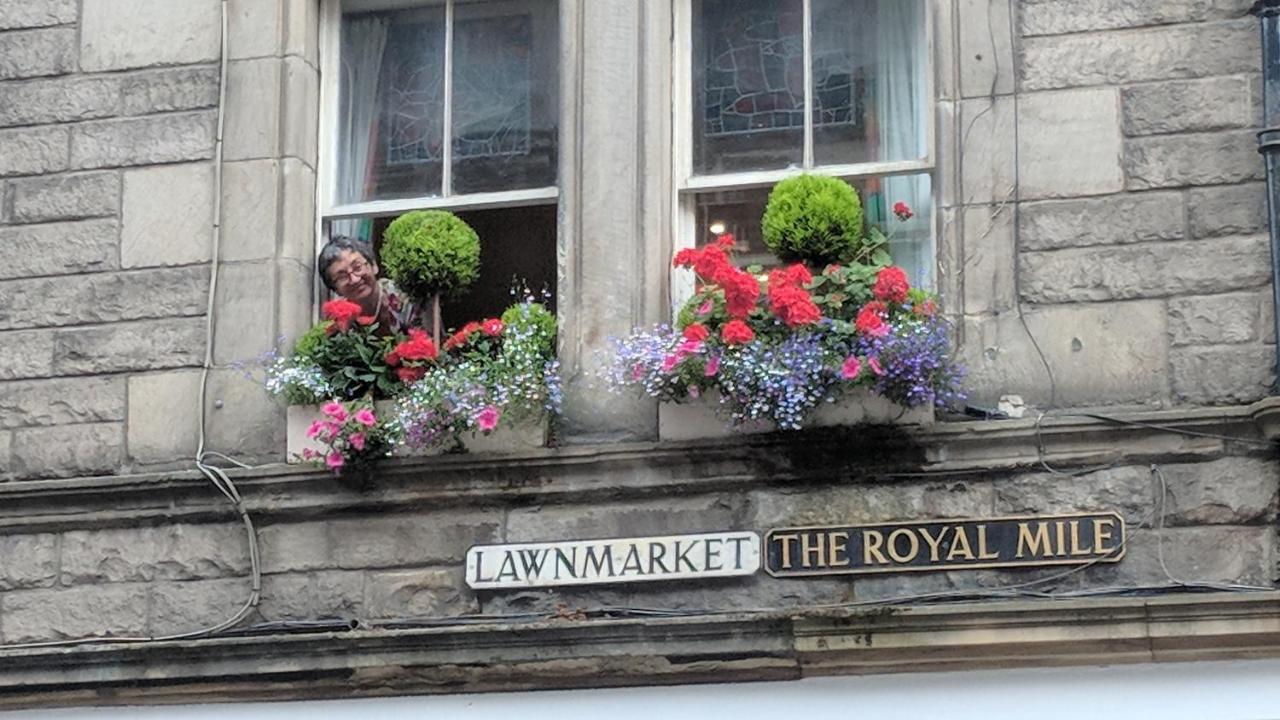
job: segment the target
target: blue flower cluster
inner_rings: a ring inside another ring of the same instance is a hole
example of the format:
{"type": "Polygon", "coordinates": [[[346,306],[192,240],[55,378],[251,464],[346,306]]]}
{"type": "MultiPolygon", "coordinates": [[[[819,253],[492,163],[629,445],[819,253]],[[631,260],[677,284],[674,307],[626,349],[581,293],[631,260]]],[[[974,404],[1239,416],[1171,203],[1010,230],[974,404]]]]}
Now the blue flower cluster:
{"type": "Polygon", "coordinates": [[[722,403],[728,406],[732,423],[736,425],[757,420],[771,420],[781,429],[799,429],[810,412],[833,392],[838,380],[819,335],[815,333],[789,336],[779,343],[759,339],[727,350],[724,355],[718,383],[722,403]]]}
{"type": "Polygon", "coordinates": [[[942,408],[959,404],[966,398],[962,388],[963,368],[951,361],[948,328],[944,320],[935,316],[904,321],[893,325],[889,334],[881,338],[861,336],[856,344],[856,352],[861,355],[877,358],[882,371],[875,380],[871,390],[908,408],[929,404],[942,408]]]}

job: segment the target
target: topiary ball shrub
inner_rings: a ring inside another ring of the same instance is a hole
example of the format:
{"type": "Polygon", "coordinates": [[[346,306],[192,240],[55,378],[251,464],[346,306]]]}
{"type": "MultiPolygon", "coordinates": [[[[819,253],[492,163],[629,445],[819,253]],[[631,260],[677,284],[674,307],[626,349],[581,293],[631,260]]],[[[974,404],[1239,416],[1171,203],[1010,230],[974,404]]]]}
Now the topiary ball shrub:
{"type": "Polygon", "coordinates": [[[480,265],[480,245],[478,235],[469,225],[450,212],[435,210],[409,212],[395,219],[385,231],[380,260],[388,275],[399,288],[421,302],[426,304],[436,293],[448,297],[456,296],[469,287],[478,278],[480,265]]]}
{"type": "Polygon", "coordinates": [[[778,182],[771,191],[762,221],[763,238],[767,247],[783,262],[802,262],[813,267],[821,267],[833,262],[846,262],[859,254],[864,236],[862,204],[854,188],[840,179],[815,175],[800,175],[778,182]]]}

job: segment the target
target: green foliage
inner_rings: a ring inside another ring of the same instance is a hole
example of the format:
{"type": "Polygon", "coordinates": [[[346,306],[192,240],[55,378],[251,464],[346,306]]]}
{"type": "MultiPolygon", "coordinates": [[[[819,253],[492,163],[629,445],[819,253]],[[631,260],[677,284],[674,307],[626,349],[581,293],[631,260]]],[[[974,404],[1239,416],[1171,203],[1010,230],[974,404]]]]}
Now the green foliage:
{"type": "Polygon", "coordinates": [[[825,316],[840,321],[853,321],[861,307],[873,297],[872,290],[880,266],[856,264],[845,266],[827,266],[808,286],[813,300],[825,316]]]}
{"type": "Polygon", "coordinates": [[[847,183],[831,176],[799,175],[777,183],[771,191],[762,221],[763,238],[766,246],[783,262],[802,262],[812,267],[820,267],[829,263],[858,261],[868,253],[863,226],[863,211],[857,192],[847,183]]]}
{"type": "Polygon", "coordinates": [[[328,339],[328,328],[333,322],[327,320],[316,324],[302,335],[295,344],[292,355],[296,358],[303,359],[313,359],[328,339]]]}
{"type": "Polygon", "coordinates": [[[411,211],[395,219],[385,232],[381,255],[383,268],[398,287],[422,304],[427,304],[435,294],[454,297],[467,289],[478,278],[480,263],[480,245],[478,236],[470,226],[453,214],[444,210],[411,211]]]}
{"type": "Polygon", "coordinates": [[[501,319],[504,325],[520,330],[522,334],[529,332],[542,343],[542,349],[546,357],[553,357],[555,352],[554,343],[557,331],[557,321],[555,315],[540,303],[526,302],[513,305],[501,314],[501,319]]]}

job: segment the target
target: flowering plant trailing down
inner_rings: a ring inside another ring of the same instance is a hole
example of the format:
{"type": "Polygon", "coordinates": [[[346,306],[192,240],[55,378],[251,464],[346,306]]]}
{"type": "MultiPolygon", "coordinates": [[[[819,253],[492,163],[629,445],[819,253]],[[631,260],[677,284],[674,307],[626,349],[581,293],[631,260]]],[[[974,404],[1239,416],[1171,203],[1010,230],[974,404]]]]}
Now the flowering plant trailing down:
{"type": "Polygon", "coordinates": [[[320,463],[337,473],[354,465],[360,465],[387,454],[394,440],[387,424],[379,421],[374,409],[368,401],[345,402],[331,401],[324,404],[322,408],[323,417],[314,421],[307,431],[307,437],[323,446],[322,451],[306,447],[302,452],[302,458],[320,463]]]}
{"type": "MultiPolygon", "coordinates": [[[[799,262],[762,273],[759,268],[740,269],[730,260],[733,236],[723,235],[712,244],[676,253],[674,266],[693,270],[701,284],[679,313],[675,327],[661,326],[614,341],[615,354],[609,369],[610,386],[617,391],[634,389],[662,401],[682,401],[715,390],[732,426],[767,419],[781,429],[799,429],[819,403],[834,401],[854,387],[864,387],[903,406],[950,405],[961,399],[961,368],[952,361],[947,328],[932,294],[911,287],[903,270],[888,263],[829,265],[817,272],[799,262]]],[[[893,209],[900,218],[911,215],[910,208],[901,202],[893,209]]]]}

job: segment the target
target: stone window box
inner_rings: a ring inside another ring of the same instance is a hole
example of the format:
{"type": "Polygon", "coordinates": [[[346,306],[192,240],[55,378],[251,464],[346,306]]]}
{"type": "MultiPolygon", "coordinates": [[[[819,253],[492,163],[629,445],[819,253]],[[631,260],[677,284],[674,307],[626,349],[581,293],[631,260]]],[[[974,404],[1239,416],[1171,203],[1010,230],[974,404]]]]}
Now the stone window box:
{"type": "MultiPolygon", "coordinates": [[[[867,425],[893,425],[928,426],[934,424],[935,418],[932,406],[908,408],[898,405],[863,388],[859,388],[834,403],[824,403],[818,406],[806,423],[806,427],[829,427],[867,425]]],[[[776,428],[770,421],[760,421],[733,428],[728,425],[727,418],[716,415],[720,397],[717,392],[711,391],[698,400],[679,403],[660,403],[659,408],[659,439],[666,441],[678,441],[732,437],[736,435],[773,432],[776,428]]]]}

